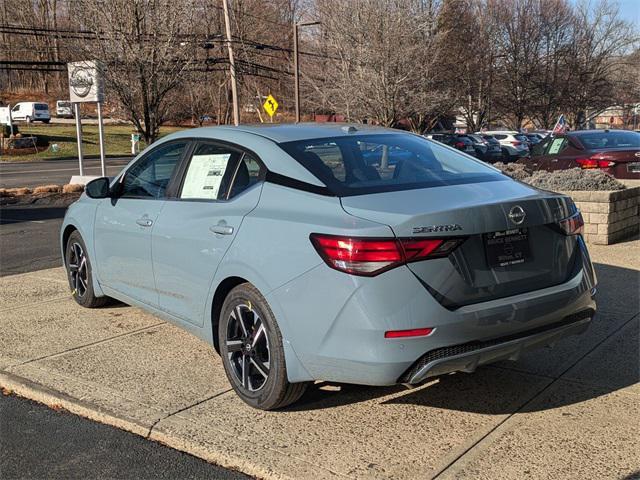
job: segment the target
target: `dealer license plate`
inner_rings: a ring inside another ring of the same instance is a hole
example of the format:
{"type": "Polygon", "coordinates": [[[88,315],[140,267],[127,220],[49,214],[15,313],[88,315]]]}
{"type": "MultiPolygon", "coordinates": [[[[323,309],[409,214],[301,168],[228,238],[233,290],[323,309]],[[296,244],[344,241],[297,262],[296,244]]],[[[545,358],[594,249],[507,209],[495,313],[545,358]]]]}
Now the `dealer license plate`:
{"type": "Polygon", "coordinates": [[[523,228],[485,234],[485,244],[487,260],[490,267],[502,267],[524,263],[531,258],[531,254],[528,233],[528,229],[523,228]]]}

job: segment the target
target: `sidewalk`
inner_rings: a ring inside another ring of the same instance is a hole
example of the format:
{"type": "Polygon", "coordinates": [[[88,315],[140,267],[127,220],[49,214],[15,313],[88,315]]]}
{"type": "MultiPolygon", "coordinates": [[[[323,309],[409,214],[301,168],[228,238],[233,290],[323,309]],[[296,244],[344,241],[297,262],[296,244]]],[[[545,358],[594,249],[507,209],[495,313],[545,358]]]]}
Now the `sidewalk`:
{"type": "Polygon", "coordinates": [[[412,390],[400,386],[381,388],[316,383],[298,404],[284,411],[266,413],[246,407],[231,390],[214,349],[183,331],[137,309],[121,305],[95,310],[83,310],[71,300],[62,268],[0,278],[0,385],[26,397],[137,433],[221,465],[263,478],[432,478],[621,478],[639,472],[640,431],[639,336],[640,241],[605,247],[590,246],[599,279],[599,313],[587,334],[562,341],[553,348],[531,353],[519,361],[481,368],[474,374],[454,374],[412,390]]]}

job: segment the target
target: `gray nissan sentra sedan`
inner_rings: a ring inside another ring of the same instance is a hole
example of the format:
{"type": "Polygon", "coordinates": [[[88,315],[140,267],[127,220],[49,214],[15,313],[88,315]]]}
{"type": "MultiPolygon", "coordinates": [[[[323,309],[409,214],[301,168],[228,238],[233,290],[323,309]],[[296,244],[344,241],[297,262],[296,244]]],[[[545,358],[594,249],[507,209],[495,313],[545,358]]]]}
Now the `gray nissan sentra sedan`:
{"type": "Polygon", "coordinates": [[[409,133],[360,125],[305,124],[201,128],[172,134],[150,146],[113,179],[102,178],[90,182],[81,198],[68,209],[61,232],[61,245],[73,297],[82,307],[99,307],[112,298],[144,308],[208,341],[219,354],[232,387],[245,402],[259,409],[275,409],[299,400],[309,382],[320,380],[370,385],[417,384],[428,378],[459,371],[471,372],[483,364],[508,359],[517,360],[521,353],[585,331],[595,312],[596,279],[582,235],[582,217],[569,197],[519,183],[482,162],[446,146],[409,133]]]}

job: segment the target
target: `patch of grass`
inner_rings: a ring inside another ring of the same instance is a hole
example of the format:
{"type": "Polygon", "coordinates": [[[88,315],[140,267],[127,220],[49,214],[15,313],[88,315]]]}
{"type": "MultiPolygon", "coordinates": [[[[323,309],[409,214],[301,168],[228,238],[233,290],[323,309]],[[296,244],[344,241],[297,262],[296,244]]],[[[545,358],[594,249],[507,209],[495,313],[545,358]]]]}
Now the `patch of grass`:
{"type": "MultiPolygon", "coordinates": [[[[20,133],[25,136],[35,135],[44,140],[49,142],[49,147],[42,152],[16,155],[0,155],[0,161],[16,162],[25,161],[51,160],[65,158],[77,158],[77,145],[74,124],[30,124],[20,124],[20,133]],[[53,143],[58,145],[58,151],[54,152],[52,148],[53,143]]],[[[131,134],[135,132],[131,125],[105,125],[105,152],[108,157],[131,155],[131,134]]],[[[83,154],[88,157],[90,156],[99,157],[99,148],[98,125],[83,125],[83,154]]],[[[182,129],[178,127],[161,127],[160,137],[182,129]]],[[[146,144],[141,140],[140,149],[146,148],[146,144]]]]}

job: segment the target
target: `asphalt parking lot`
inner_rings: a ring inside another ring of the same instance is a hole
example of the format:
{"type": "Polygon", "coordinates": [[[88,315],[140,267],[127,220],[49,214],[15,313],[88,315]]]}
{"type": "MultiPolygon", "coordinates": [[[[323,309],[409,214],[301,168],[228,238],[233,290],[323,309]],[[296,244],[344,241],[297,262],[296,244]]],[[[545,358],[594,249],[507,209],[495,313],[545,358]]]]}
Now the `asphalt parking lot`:
{"type": "Polygon", "coordinates": [[[231,392],[218,357],[208,345],[141,310],[119,304],[104,309],[83,310],[71,300],[61,267],[0,278],[0,314],[4,320],[0,335],[0,385],[18,394],[133,432],[217,464],[263,478],[598,478],[631,478],[640,475],[638,456],[640,449],[640,403],[638,333],[640,306],[638,299],[640,272],[639,240],[606,247],[590,247],[599,279],[599,313],[586,334],[561,341],[554,347],[530,353],[516,363],[505,362],[480,369],[474,374],[452,374],[410,391],[401,386],[378,388],[316,382],[299,403],[283,411],[265,412],[250,409],[231,392]]]}

